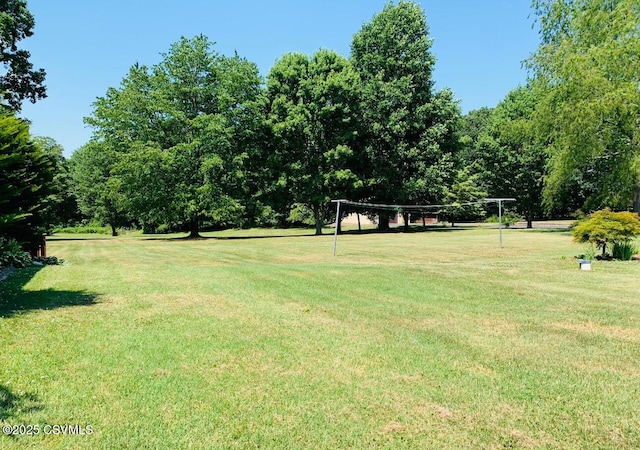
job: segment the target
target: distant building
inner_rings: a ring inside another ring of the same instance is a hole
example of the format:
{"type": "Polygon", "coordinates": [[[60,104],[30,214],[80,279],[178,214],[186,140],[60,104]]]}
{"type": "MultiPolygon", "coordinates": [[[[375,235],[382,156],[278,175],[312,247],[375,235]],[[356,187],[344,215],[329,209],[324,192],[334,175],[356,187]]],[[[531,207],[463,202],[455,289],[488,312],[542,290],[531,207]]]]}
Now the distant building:
{"type": "MultiPolygon", "coordinates": [[[[343,225],[350,225],[373,226],[377,225],[377,220],[373,220],[365,215],[356,213],[351,213],[343,218],[341,224],[343,225]]],[[[410,213],[409,216],[410,224],[428,225],[437,224],[439,223],[439,213],[426,213],[422,214],[416,213],[410,213]]],[[[404,226],[404,219],[402,214],[398,213],[389,219],[389,226],[404,226]]]]}
{"type": "MultiPolygon", "coordinates": [[[[439,223],[439,213],[409,213],[409,224],[418,224],[422,225],[437,224],[439,223]]],[[[396,215],[389,219],[389,226],[402,226],[405,224],[403,215],[401,213],[397,213],[396,215]]]]}

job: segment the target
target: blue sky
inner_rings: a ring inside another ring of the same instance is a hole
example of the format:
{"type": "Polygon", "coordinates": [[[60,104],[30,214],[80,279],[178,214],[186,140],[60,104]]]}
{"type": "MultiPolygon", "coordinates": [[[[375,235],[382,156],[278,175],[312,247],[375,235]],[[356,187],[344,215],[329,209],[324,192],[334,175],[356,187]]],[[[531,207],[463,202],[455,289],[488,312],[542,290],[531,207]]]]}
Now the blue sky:
{"type": "MultiPolygon", "coordinates": [[[[263,77],[282,54],[295,51],[310,54],[321,48],[327,48],[348,56],[353,35],[386,4],[388,0],[235,0],[231,1],[205,0],[120,0],[100,1],[78,0],[28,0],[28,7],[36,19],[34,35],[21,42],[21,47],[31,52],[34,67],[46,69],[48,98],[35,104],[25,103],[21,115],[32,121],[32,135],[52,137],[64,147],[66,157],[89,140],[92,130],[84,125],[83,118],[91,114],[93,102],[111,86],[117,87],[133,63],[152,65],[161,60],[161,54],[182,36],[191,37],[202,33],[216,43],[215,49],[221,54],[232,55],[234,51],[257,64],[263,77]]],[[[532,27],[533,19],[530,15],[530,0],[419,0],[426,13],[436,59],[434,78],[437,89],[450,86],[465,113],[483,106],[494,106],[512,89],[526,81],[526,72],[520,64],[538,47],[538,34],[532,27]]]]}

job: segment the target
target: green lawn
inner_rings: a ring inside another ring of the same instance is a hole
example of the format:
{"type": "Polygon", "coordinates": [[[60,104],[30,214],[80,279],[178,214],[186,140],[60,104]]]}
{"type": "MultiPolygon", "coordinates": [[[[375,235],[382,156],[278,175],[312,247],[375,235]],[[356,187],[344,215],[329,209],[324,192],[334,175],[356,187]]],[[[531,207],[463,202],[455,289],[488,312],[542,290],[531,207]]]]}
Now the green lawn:
{"type": "Polygon", "coordinates": [[[594,262],[592,272],[580,271],[574,256],[583,251],[564,231],[504,230],[504,248],[498,248],[497,229],[477,228],[407,233],[340,235],[337,258],[332,256],[333,236],[309,237],[305,231],[257,230],[214,233],[217,239],[189,240],[132,236],[83,240],[71,235],[50,239],[49,253],[65,259],[67,264],[16,272],[0,285],[0,416],[2,424],[38,426],[38,436],[0,437],[0,448],[147,449],[208,448],[439,448],[640,448],[640,262],[594,262]],[[91,435],[49,434],[55,425],[91,426],[91,435]]]}

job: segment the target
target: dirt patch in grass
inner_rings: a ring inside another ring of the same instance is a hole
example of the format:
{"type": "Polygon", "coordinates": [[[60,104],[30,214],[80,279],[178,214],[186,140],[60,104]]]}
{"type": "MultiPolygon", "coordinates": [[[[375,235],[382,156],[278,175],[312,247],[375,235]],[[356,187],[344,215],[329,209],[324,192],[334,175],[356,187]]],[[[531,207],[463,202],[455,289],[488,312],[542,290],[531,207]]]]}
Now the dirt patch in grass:
{"type": "Polygon", "coordinates": [[[403,424],[400,423],[395,421],[392,421],[388,423],[382,428],[381,433],[386,436],[387,435],[401,433],[405,432],[406,428],[403,424]]]}
{"type": "Polygon", "coordinates": [[[498,335],[513,334],[518,331],[518,324],[512,321],[505,320],[492,318],[480,318],[476,323],[486,331],[492,334],[498,335]]]}
{"type": "Polygon", "coordinates": [[[640,333],[637,329],[625,328],[617,326],[604,325],[591,321],[577,323],[575,322],[558,322],[553,324],[554,327],[582,334],[600,336],[610,339],[617,339],[635,342],[640,342],[640,333]]]}
{"type": "Polygon", "coordinates": [[[495,371],[491,368],[480,364],[475,364],[473,365],[468,367],[469,372],[474,375],[491,376],[492,374],[493,376],[495,371]]]}
{"type": "Polygon", "coordinates": [[[419,406],[416,411],[422,415],[434,415],[442,419],[450,419],[454,417],[454,413],[448,408],[446,406],[435,403],[428,402],[419,406]]]}
{"type": "Polygon", "coordinates": [[[541,443],[536,439],[521,430],[514,429],[512,430],[505,430],[503,433],[503,437],[502,448],[510,448],[531,449],[538,448],[541,443]]]}

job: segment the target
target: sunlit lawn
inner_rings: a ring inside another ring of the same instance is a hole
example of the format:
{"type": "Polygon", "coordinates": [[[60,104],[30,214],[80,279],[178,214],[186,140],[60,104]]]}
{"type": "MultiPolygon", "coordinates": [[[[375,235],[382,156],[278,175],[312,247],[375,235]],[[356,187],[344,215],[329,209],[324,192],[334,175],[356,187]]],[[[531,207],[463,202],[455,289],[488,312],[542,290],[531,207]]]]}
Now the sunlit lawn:
{"type": "Polygon", "coordinates": [[[125,236],[120,238],[82,239],[69,235],[50,239],[48,252],[66,260],[66,264],[16,272],[0,285],[0,419],[4,425],[36,425],[41,431],[37,436],[0,437],[0,448],[148,449],[207,448],[630,448],[640,448],[640,262],[595,262],[592,271],[580,271],[574,256],[583,251],[564,231],[506,230],[501,250],[495,228],[455,229],[408,233],[340,235],[337,257],[333,257],[333,236],[314,237],[301,230],[256,230],[213,233],[216,238],[193,241],[164,237],[125,236]],[[45,425],[90,425],[91,435],[44,434],[45,425]]]}

